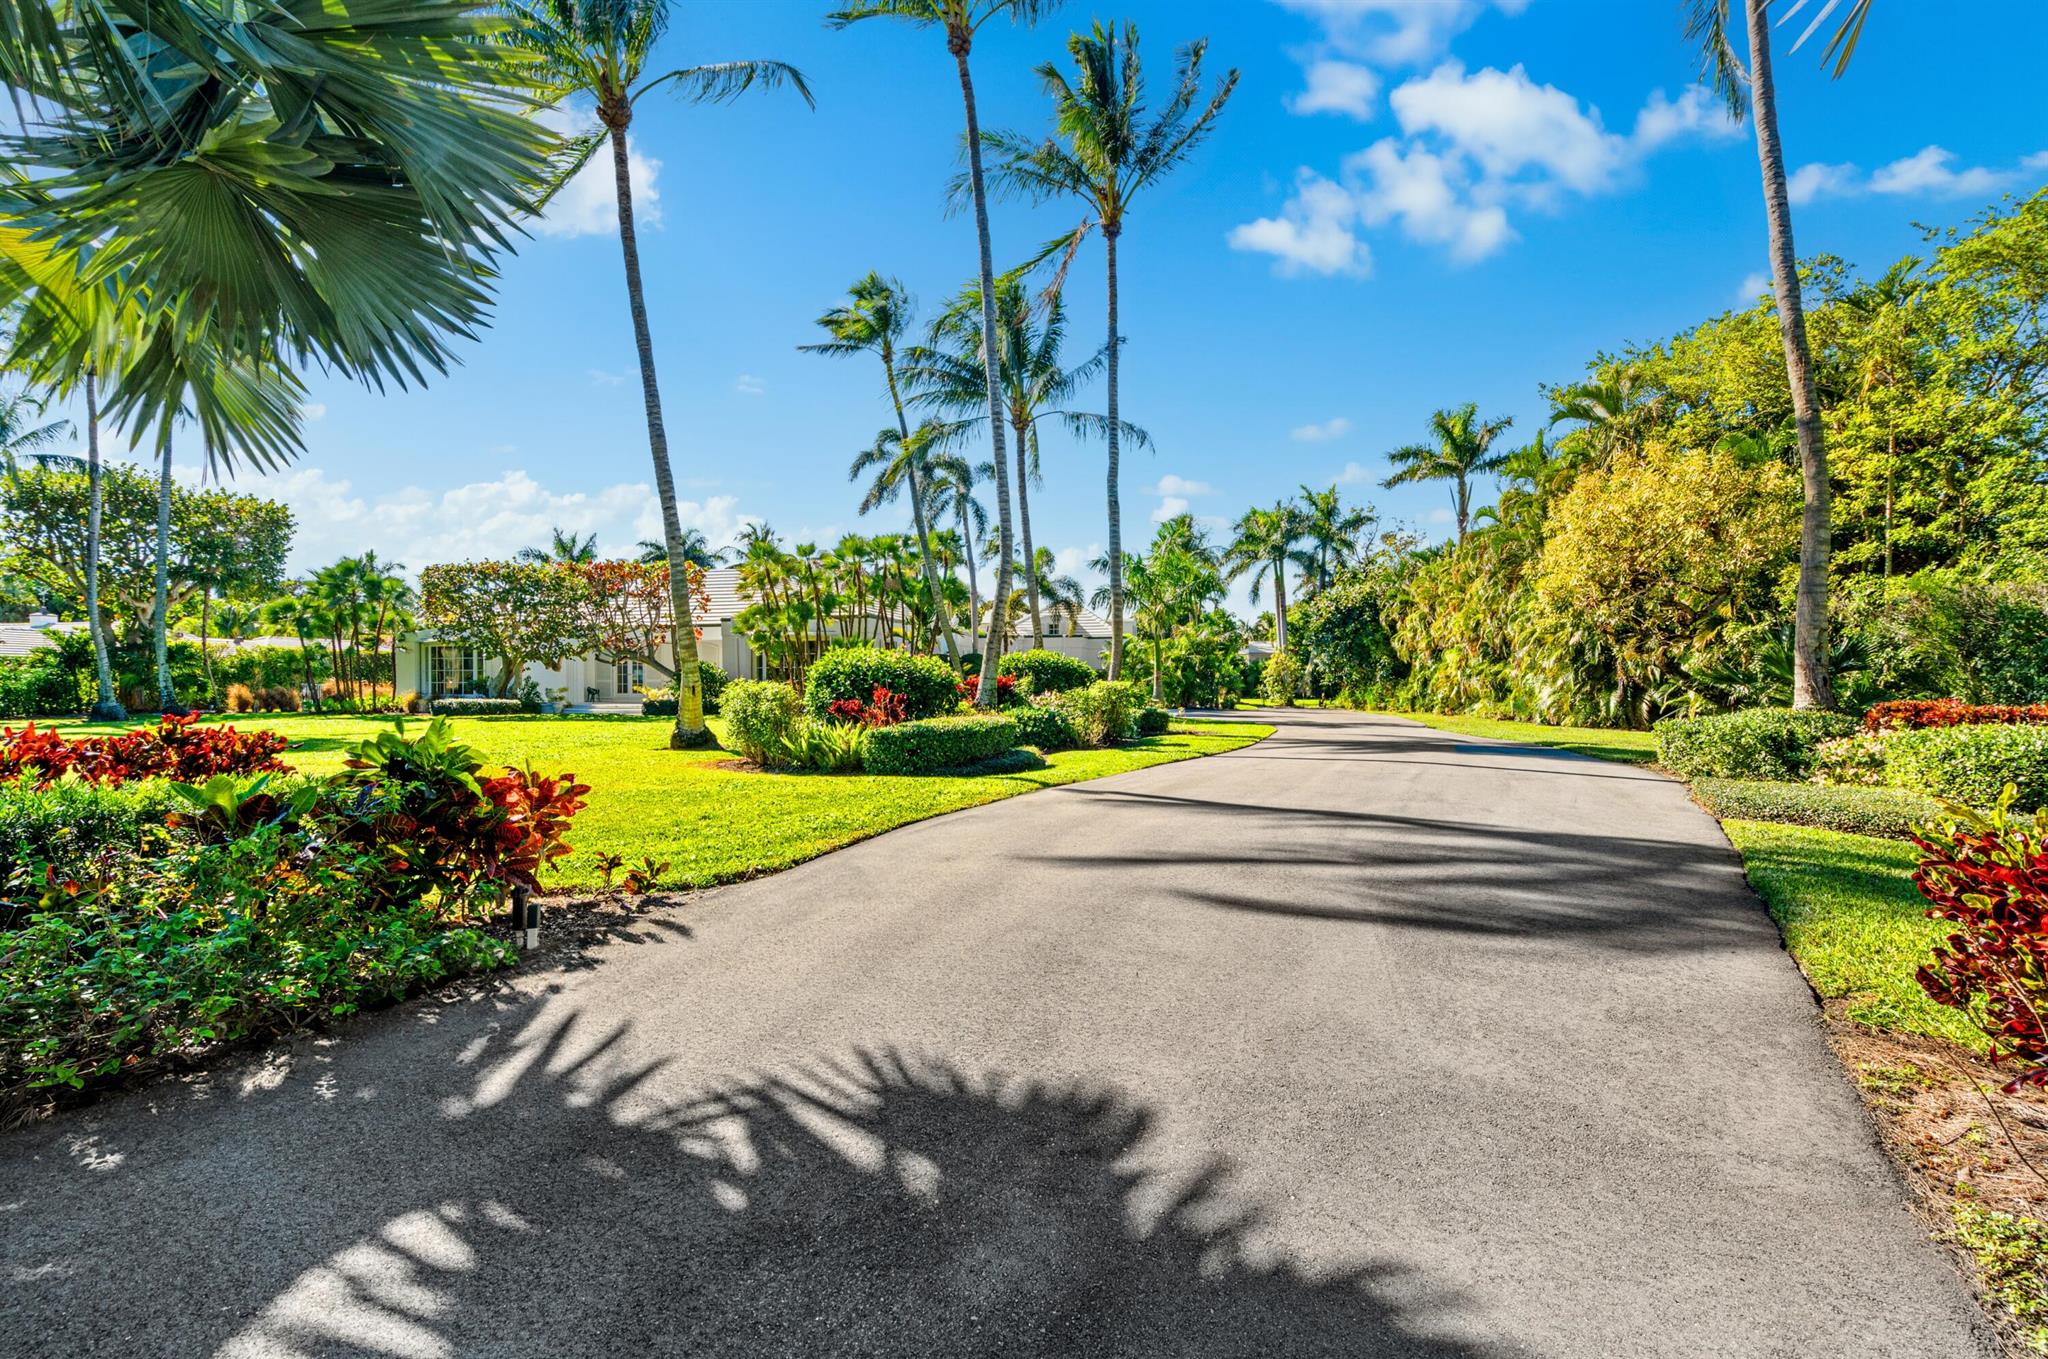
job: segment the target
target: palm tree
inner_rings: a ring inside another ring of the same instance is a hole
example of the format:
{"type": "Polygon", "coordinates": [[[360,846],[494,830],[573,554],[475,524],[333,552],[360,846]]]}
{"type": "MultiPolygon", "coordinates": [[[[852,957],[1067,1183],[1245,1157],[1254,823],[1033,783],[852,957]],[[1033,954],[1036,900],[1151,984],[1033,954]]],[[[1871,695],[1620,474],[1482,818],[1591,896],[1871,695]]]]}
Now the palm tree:
{"type": "MultiPolygon", "coordinates": [[[[1750,60],[1746,71],[1730,36],[1730,0],[1692,0],[1686,37],[1701,44],[1702,62],[1735,120],[1752,113],[1760,166],[1775,300],[1778,312],[1804,491],[1800,557],[1795,607],[1793,707],[1833,708],[1833,683],[1826,669],[1828,564],[1831,532],[1830,486],[1820,409],[1801,296],[1772,71],[1767,0],[1743,0],[1750,60]]],[[[1839,54],[1836,75],[1846,68],[1868,10],[1867,0],[1858,0],[1831,42],[1827,55],[1839,54]]]]}
{"type": "Polygon", "coordinates": [[[693,628],[685,557],[641,274],[629,170],[628,130],[639,98],[664,85],[691,103],[724,102],[760,83],[765,89],[791,85],[809,104],[814,102],[800,71],[780,61],[734,61],[675,69],[644,79],[645,62],[667,27],[670,0],[514,0],[520,42],[538,57],[540,82],[557,100],[579,95],[594,99],[601,129],[580,139],[555,180],[558,188],[608,139],[611,146],[622,258],[668,562],[677,667],[677,718],[671,737],[672,749],[698,745],[710,739],[703,720],[699,668],[681,662],[693,628]]]}
{"type": "Polygon", "coordinates": [[[1409,445],[1389,452],[1388,459],[1397,470],[1382,483],[1385,488],[1434,480],[1452,481],[1458,543],[1462,544],[1467,536],[1470,517],[1470,478],[1499,469],[1504,458],[1489,451],[1494,439],[1513,424],[1510,416],[1481,422],[1474,402],[1455,408],[1433,412],[1430,423],[1433,442],[1409,445]]]}
{"type": "Polygon", "coordinates": [[[83,374],[87,427],[89,502],[85,575],[88,627],[95,653],[96,698],[88,716],[94,721],[124,721],[128,713],[117,699],[113,682],[106,624],[99,605],[99,572],[103,511],[103,478],[99,447],[99,416],[96,368],[88,364],[83,374]]]}
{"type": "Polygon", "coordinates": [[[47,403],[24,390],[0,395],[0,466],[9,478],[16,477],[23,459],[41,466],[62,466],[75,471],[79,463],[74,457],[48,452],[51,446],[72,432],[68,420],[40,421],[47,403]]]}
{"type": "MultiPolygon", "coordinates": [[[[999,563],[995,597],[1003,600],[1010,593],[1013,564],[1008,462],[1002,416],[996,331],[993,256],[988,219],[979,124],[969,59],[974,37],[983,25],[1000,15],[1027,26],[1055,7],[1060,0],[854,0],[827,18],[838,29],[871,18],[898,18],[920,27],[942,27],[955,65],[963,99],[969,186],[977,233],[982,320],[984,376],[996,488],[999,534],[999,563]]],[[[992,707],[996,701],[996,648],[985,649],[976,697],[977,706],[992,707]]]]}
{"type": "Polygon", "coordinates": [[[1282,502],[1269,509],[1253,509],[1245,513],[1233,527],[1234,539],[1224,553],[1223,564],[1230,582],[1248,574],[1254,596],[1270,573],[1274,585],[1275,649],[1283,652],[1287,647],[1285,570],[1303,536],[1302,518],[1298,508],[1282,502]]]}
{"type": "Polygon", "coordinates": [[[597,538],[595,532],[581,537],[572,530],[552,527],[550,531],[551,542],[547,548],[528,547],[521,549],[515,554],[515,560],[524,563],[544,565],[554,564],[581,565],[597,561],[597,538]]]}
{"type": "Polygon", "coordinates": [[[969,602],[970,651],[978,653],[983,650],[978,632],[981,609],[974,545],[988,536],[988,517],[985,508],[973,493],[977,475],[975,469],[965,458],[951,454],[937,454],[931,460],[931,481],[935,511],[950,511],[957,519],[958,554],[965,562],[969,602]]]}
{"type": "MultiPolygon", "coordinates": [[[[705,571],[725,566],[729,555],[728,549],[711,549],[702,530],[692,527],[683,529],[681,540],[681,552],[683,560],[705,571]]],[[[638,563],[645,565],[665,565],[668,561],[668,551],[665,543],[653,540],[640,540],[636,545],[639,549],[638,563]]]]}
{"type": "Polygon", "coordinates": [[[1550,395],[1552,408],[1547,427],[1570,421],[1579,423],[1592,445],[1595,465],[1606,465],[1618,447],[1631,446],[1627,425],[1642,403],[1636,391],[1637,376],[1633,369],[1623,368],[1610,378],[1581,383],[1554,390],[1550,395]]]}
{"type": "MultiPolygon", "coordinates": [[[[909,328],[914,304],[902,282],[871,272],[851,285],[848,303],[828,309],[817,322],[832,337],[827,341],[798,346],[800,351],[835,356],[873,353],[880,362],[897,424],[896,434],[906,450],[912,439],[896,369],[897,346],[909,328]]],[[[904,466],[925,582],[935,600],[939,595],[939,584],[931,549],[919,460],[911,457],[904,466]]],[[[951,628],[945,630],[945,644],[957,670],[960,654],[951,628]]]]}
{"type": "Polygon", "coordinates": [[[992,133],[985,139],[998,156],[997,184],[1039,200],[1073,196],[1086,204],[1086,216],[1064,243],[1067,264],[1091,230],[1101,229],[1105,246],[1107,289],[1107,469],[1109,600],[1112,635],[1109,678],[1120,676],[1124,622],[1123,618],[1119,476],[1120,438],[1118,244],[1135,194],[1176,168],[1209,133],[1240,76],[1235,68],[1226,73],[1206,105],[1197,111],[1206,38],[1188,44],[1179,54],[1167,103],[1147,122],[1137,30],[1127,22],[1121,35],[1097,21],[1088,35],[1072,34],[1067,45],[1078,76],[1072,84],[1050,61],[1037,68],[1042,84],[1053,99],[1057,136],[1037,143],[1018,134],[992,133]]]}
{"type": "Polygon", "coordinates": [[[262,614],[267,626],[288,628],[298,640],[301,657],[304,686],[317,711],[320,705],[321,693],[313,671],[308,635],[325,630],[326,624],[315,601],[306,594],[280,596],[263,607],[262,614]]]}
{"type": "Polygon", "coordinates": [[[1308,580],[1312,592],[1328,588],[1334,581],[1337,567],[1358,552],[1362,536],[1377,520],[1372,508],[1347,509],[1343,506],[1336,485],[1320,491],[1301,485],[1303,535],[1312,546],[1312,570],[1308,580]]]}

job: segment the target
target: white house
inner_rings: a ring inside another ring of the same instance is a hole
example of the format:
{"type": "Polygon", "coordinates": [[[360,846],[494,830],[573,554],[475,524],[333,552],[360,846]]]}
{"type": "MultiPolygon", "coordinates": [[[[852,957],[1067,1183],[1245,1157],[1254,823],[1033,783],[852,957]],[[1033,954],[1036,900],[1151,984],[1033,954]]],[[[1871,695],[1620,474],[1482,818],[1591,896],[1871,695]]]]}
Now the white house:
{"type": "MultiPolygon", "coordinates": [[[[499,659],[481,651],[442,643],[430,629],[404,635],[397,645],[397,690],[415,689],[428,698],[488,694],[499,675],[499,659]]],[[[531,679],[545,694],[559,689],[570,706],[615,707],[639,703],[638,687],[662,687],[665,677],[637,662],[604,660],[592,653],[567,659],[556,667],[531,662],[520,679],[531,679]]],[[[734,620],[752,601],[742,593],[737,568],[718,568],[703,573],[710,607],[692,619],[698,631],[697,656],[736,678],[766,678],[765,665],[734,625],[734,620]]],[[[1047,615],[1046,648],[1100,665],[1111,640],[1108,622],[1083,608],[1073,629],[1047,615]]],[[[1011,633],[1010,650],[1030,645],[1028,619],[1021,635],[1011,633]]],[[[661,658],[672,665],[672,652],[664,647],[661,658]]],[[[958,639],[963,651],[970,646],[965,636],[958,639]]]]}

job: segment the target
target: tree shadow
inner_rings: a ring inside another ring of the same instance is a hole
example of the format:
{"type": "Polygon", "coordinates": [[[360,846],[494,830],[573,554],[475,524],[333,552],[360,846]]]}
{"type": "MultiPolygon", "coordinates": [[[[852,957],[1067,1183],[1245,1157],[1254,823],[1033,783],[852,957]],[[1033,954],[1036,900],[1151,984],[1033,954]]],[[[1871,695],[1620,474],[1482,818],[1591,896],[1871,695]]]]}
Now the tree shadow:
{"type": "Polygon", "coordinates": [[[155,1175],[156,1201],[137,1207],[151,1222],[211,1225],[101,1238],[93,1261],[36,1261],[11,1248],[10,1323],[68,1353],[67,1336],[122,1336],[129,1352],[340,1359],[426,1355],[955,1356],[1407,1356],[1413,1359],[1478,1359],[1497,1352],[1443,1336],[1459,1300],[1397,1263],[1370,1261],[1312,1269],[1255,1239],[1261,1212],[1233,1197],[1223,1161],[1171,1179],[1139,1168],[1136,1157],[1159,1115],[1118,1089],[1046,1083],[886,1049],[803,1063],[676,1102],[656,1093],[664,1065],[624,1060],[624,1027],[591,1033],[572,1015],[479,1063],[471,1090],[401,1124],[380,1125],[340,1100],[304,1109],[314,1128],[238,1127],[247,1107],[214,1107],[216,1133],[240,1137],[234,1177],[155,1175]]]}

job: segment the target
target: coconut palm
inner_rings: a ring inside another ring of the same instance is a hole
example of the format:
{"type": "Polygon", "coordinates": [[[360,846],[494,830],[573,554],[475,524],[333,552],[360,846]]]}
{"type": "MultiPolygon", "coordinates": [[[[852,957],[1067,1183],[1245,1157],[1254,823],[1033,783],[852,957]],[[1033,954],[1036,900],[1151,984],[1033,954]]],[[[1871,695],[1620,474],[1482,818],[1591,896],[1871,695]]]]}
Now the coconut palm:
{"type": "Polygon", "coordinates": [[[1617,450],[1634,446],[1628,429],[1632,418],[1643,404],[1636,390],[1637,376],[1632,369],[1623,368],[1609,377],[1553,390],[1548,428],[1567,422],[1578,422],[1591,449],[1595,465],[1605,465],[1617,450]]]}
{"type": "Polygon", "coordinates": [[[1282,502],[1269,509],[1253,509],[1243,514],[1233,527],[1234,538],[1223,554],[1223,566],[1230,582],[1248,574],[1254,596],[1269,575],[1273,583],[1276,650],[1286,650],[1286,567],[1296,560],[1296,549],[1303,536],[1302,515],[1297,507],[1282,502]]]}
{"type": "Polygon", "coordinates": [[[971,652],[982,652],[978,629],[981,609],[974,543],[987,540],[989,524],[986,509],[973,493],[977,478],[975,468],[962,456],[941,453],[931,459],[931,485],[935,512],[953,514],[959,527],[955,535],[957,556],[964,562],[967,574],[971,652]]]}
{"type": "Polygon", "coordinates": [[[1430,423],[1432,442],[1409,445],[1391,451],[1387,457],[1396,470],[1382,483],[1385,488],[1434,480],[1452,481],[1457,540],[1461,545],[1467,537],[1470,517],[1470,478],[1499,469],[1504,456],[1490,452],[1493,441],[1512,424],[1511,416],[1482,421],[1477,414],[1476,403],[1467,403],[1459,407],[1433,412],[1430,423]]]}
{"type": "Polygon", "coordinates": [[[293,594],[280,597],[264,605],[261,611],[266,627],[289,629],[298,640],[301,657],[304,687],[317,709],[320,705],[321,692],[317,683],[312,663],[309,636],[325,631],[326,622],[316,602],[307,594],[293,594]]]}
{"type": "Polygon", "coordinates": [[[597,534],[579,535],[572,530],[550,527],[550,544],[546,548],[530,547],[520,549],[515,555],[515,560],[524,563],[545,565],[554,564],[581,565],[597,561],[597,534]]]}
{"type": "MultiPolygon", "coordinates": [[[[726,565],[728,556],[727,549],[712,550],[702,530],[692,527],[683,529],[681,537],[681,553],[684,560],[706,571],[726,565]]],[[[653,540],[641,540],[636,544],[640,553],[637,561],[646,565],[659,565],[668,563],[667,544],[653,540]]]]}
{"type": "Polygon", "coordinates": [[[17,475],[24,460],[43,466],[61,466],[74,471],[79,463],[72,456],[52,453],[50,448],[72,432],[68,420],[42,421],[47,401],[24,390],[0,395],[0,467],[10,479],[17,475]]]}
{"type": "MultiPolygon", "coordinates": [[[[1013,569],[1008,460],[1002,414],[996,331],[993,257],[988,220],[981,137],[969,58],[975,36],[984,25],[1000,15],[1027,27],[1056,6],[1060,0],[853,0],[827,18],[838,29],[872,18],[896,18],[920,27],[941,27],[955,64],[964,106],[969,195],[974,213],[979,254],[984,374],[997,504],[999,564],[994,598],[1008,598],[1013,569]]],[[[975,700],[984,709],[996,701],[996,648],[986,648],[975,700]]]]}
{"type": "Polygon", "coordinates": [[[1304,484],[1300,487],[1303,535],[1310,545],[1312,568],[1306,582],[1312,593],[1333,585],[1337,568],[1359,551],[1362,537],[1377,520],[1371,507],[1347,509],[1343,506],[1336,485],[1319,492],[1304,484]]]}
{"type": "Polygon", "coordinates": [[[1037,69],[1042,83],[1053,99],[1056,136],[1039,141],[1011,133],[990,133],[985,139],[997,158],[997,185],[1039,200],[1061,197],[1080,198],[1087,213],[1062,244],[1066,252],[1059,277],[1090,231],[1100,229],[1104,240],[1107,284],[1107,493],[1111,680],[1120,677],[1123,625],[1119,475],[1120,438],[1118,245],[1133,198],[1184,161],[1213,128],[1239,77],[1235,68],[1226,73],[1205,105],[1198,107],[1206,39],[1197,40],[1179,51],[1167,101],[1148,120],[1135,24],[1125,24],[1121,33],[1096,21],[1089,34],[1072,34],[1067,47],[1077,73],[1072,82],[1050,61],[1037,69]]]}
{"type": "Polygon", "coordinates": [[[96,695],[88,716],[95,721],[123,721],[128,715],[117,699],[113,682],[106,625],[99,604],[99,572],[103,511],[103,478],[99,447],[99,419],[97,383],[95,368],[88,366],[83,375],[83,389],[86,409],[89,504],[85,571],[88,630],[94,647],[96,695]]]}
{"type": "MultiPolygon", "coordinates": [[[[911,437],[896,367],[898,346],[910,327],[914,304],[902,282],[871,272],[851,285],[847,302],[823,313],[817,321],[831,339],[799,347],[800,351],[835,356],[873,354],[881,363],[901,445],[908,447],[911,437]]],[[[925,582],[934,599],[939,593],[918,459],[911,457],[904,467],[925,582]]],[[[960,658],[955,636],[946,628],[944,642],[957,669],[960,658]]]]}
{"type": "MultiPolygon", "coordinates": [[[[559,170],[556,186],[564,183],[607,141],[611,148],[621,248],[657,492],[663,519],[677,657],[693,632],[686,561],[641,274],[630,176],[629,129],[639,98],[663,86],[690,103],[726,102],[758,84],[764,88],[791,87],[808,103],[814,102],[800,71],[774,61],[729,61],[646,74],[646,61],[667,28],[670,0],[513,0],[518,41],[537,57],[540,82],[555,99],[586,97],[594,101],[600,129],[579,138],[559,170]]],[[[703,721],[699,668],[678,664],[676,722],[670,739],[673,749],[699,745],[710,738],[703,721]]]]}
{"type": "MultiPolygon", "coordinates": [[[[1700,45],[1703,65],[1735,120],[1752,113],[1762,181],[1774,296],[1779,317],[1804,492],[1799,569],[1795,599],[1793,707],[1832,708],[1835,694],[1827,668],[1826,605],[1831,528],[1829,475],[1818,396],[1801,295],[1772,70],[1767,0],[1742,0],[1747,31],[1749,60],[1746,70],[1731,38],[1730,0],[1692,0],[1686,37],[1700,45]]],[[[1846,68],[1870,6],[1860,0],[1851,9],[1823,57],[1837,56],[1836,76],[1846,68]]],[[[1833,5],[1829,5],[1814,19],[1816,27],[1833,5]]]]}

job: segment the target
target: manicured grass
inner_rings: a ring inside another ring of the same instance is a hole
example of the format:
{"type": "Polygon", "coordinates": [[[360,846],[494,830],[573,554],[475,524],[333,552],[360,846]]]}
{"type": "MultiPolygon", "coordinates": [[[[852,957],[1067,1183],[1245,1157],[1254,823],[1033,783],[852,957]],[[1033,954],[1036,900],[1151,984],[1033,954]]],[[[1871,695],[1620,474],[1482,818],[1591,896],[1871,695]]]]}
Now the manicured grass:
{"type": "Polygon", "coordinates": [[[1981,1052],[1984,1041],[1959,1012],[1931,1002],[1914,979],[1915,970],[1950,928],[1925,916],[1926,904],[1910,880],[1919,852],[1910,842],[1757,821],[1727,820],[1722,825],[1741,854],[1750,880],[1781,927],[1789,950],[1821,997],[1845,1000],[1847,1017],[1874,1027],[1944,1038],[1981,1052]]]}
{"type": "MultiPolygon", "coordinates": [[[[915,820],[1048,787],[1239,748],[1271,734],[1272,728],[1239,723],[1179,722],[1166,734],[1112,749],[1060,752],[1047,757],[1044,768],[989,775],[914,777],[748,773],[712,767],[735,757],[720,748],[676,753],[667,749],[668,718],[563,716],[450,718],[460,739],[474,746],[488,763],[529,764],[544,773],[571,772],[593,789],[569,836],[577,851],[563,861],[556,882],[565,887],[596,887],[595,855],[609,851],[636,862],[643,854],[671,863],[661,882],[668,887],[697,887],[768,873],[915,820]]],[[[326,773],[341,768],[348,746],[397,722],[397,718],[259,714],[226,719],[239,728],[276,730],[291,739],[286,761],[305,772],[326,773]]],[[[75,721],[51,724],[69,736],[110,730],[75,721]]],[[[407,724],[416,731],[426,720],[412,717],[407,724]]]]}
{"type": "Polygon", "coordinates": [[[1583,728],[1468,716],[1421,713],[1391,713],[1432,727],[1467,736],[1515,741],[1561,749],[1604,759],[1635,764],[1650,764],[1655,756],[1655,740],[1652,732],[1621,729],[1583,728]]]}

